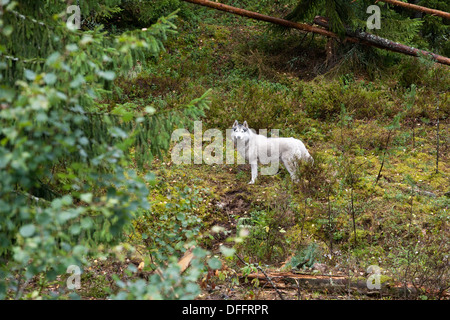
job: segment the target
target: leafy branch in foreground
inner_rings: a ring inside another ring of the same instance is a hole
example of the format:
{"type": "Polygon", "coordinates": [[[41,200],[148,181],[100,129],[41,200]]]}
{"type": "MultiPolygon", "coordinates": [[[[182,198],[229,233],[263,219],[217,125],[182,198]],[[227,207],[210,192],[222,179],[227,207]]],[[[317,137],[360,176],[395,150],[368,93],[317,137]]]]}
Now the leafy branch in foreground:
{"type": "MultiPolygon", "coordinates": [[[[133,145],[143,149],[150,145],[153,152],[161,152],[169,147],[166,141],[156,139],[156,132],[168,135],[172,127],[189,116],[194,118],[201,115],[208,102],[208,93],[193,101],[184,109],[159,117],[149,105],[146,112],[131,118],[126,114],[109,115],[97,112],[98,100],[113,90],[117,72],[125,72],[133,66],[134,60],[157,55],[163,48],[162,44],[167,34],[173,31],[176,15],[172,14],[147,29],[128,32],[116,37],[117,41],[105,41],[106,35],[99,30],[71,33],[65,29],[60,49],[45,56],[36,51],[39,63],[25,66],[20,58],[14,65],[8,57],[7,46],[1,46],[0,77],[2,84],[0,102],[0,298],[22,298],[27,294],[29,284],[39,278],[46,283],[56,280],[70,265],[87,266],[90,257],[107,256],[113,246],[121,242],[133,228],[132,220],[150,210],[149,189],[154,183],[154,175],[140,173],[130,168],[130,151],[133,145]]],[[[8,42],[16,26],[3,19],[14,7],[4,0],[0,16],[0,34],[8,42]]],[[[49,298],[67,293],[67,289],[63,286],[49,296],[39,292],[32,293],[33,297],[49,298]]],[[[191,282],[196,280],[198,272],[181,284],[176,282],[180,290],[191,290],[191,282]]],[[[146,158],[139,157],[139,150],[135,150],[137,159],[143,163],[146,158]]],[[[61,30],[65,27],[61,24],[54,28],[61,30]]]]}

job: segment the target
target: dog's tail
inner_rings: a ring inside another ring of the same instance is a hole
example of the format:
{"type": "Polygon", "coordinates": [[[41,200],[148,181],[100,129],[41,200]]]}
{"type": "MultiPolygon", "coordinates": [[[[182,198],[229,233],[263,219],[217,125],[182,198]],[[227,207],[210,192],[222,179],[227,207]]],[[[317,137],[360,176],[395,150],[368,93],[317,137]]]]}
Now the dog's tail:
{"type": "Polygon", "coordinates": [[[297,140],[298,142],[296,150],[296,152],[295,152],[299,159],[300,159],[304,161],[310,162],[312,166],[314,164],[314,160],[306,148],[306,146],[299,140],[297,140]]]}

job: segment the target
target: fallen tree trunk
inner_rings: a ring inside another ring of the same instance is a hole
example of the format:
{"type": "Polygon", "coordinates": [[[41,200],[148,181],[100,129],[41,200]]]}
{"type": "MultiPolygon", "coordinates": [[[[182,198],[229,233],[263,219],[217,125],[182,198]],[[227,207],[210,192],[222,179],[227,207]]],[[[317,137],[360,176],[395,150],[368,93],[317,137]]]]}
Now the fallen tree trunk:
{"type": "MultiPolygon", "coordinates": [[[[258,279],[259,283],[264,286],[273,287],[278,290],[289,289],[297,290],[333,292],[342,294],[347,293],[355,293],[369,295],[380,295],[399,296],[404,295],[405,289],[403,285],[389,281],[380,284],[380,289],[369,289],[367,285],[367,280],[355,278],[351,279],[345,276],[329,275],[315,275],[290,272],[266,272],[266,274],[254,273],[246,275],[238,275],[242,281],[249,280],[258,279]]],[[[417,289],[412,284],[407,284],[407,293],[415,295],[419,293],[417,289]]],[[[444,293],[445,297],[448,294],[444,293]]]]}
{"type": "MultiPolygon", "coordinates": [[[[246,275],[240,275],[241,280],[246,278],[249,280],[257,279],[263,285],[272,287],[275,285],[280,289],[297,289],[300,287],[305,290],[325,290],[329,292],[342,292],[349,289],[348,279],[344,276],[332,276],[302,274],[290,272],[267,272],[266,276],[259,273],[253,273],[246,275]],[[270,277],[271,281],[270,283],[266,277],[270,277]]],[[[356,281],[350,286],[353,290],[367,288],[367,286],[361,282],[356,281]]]]}
{"type": "Polygon", "coordinates": [[[416,11],[419,11],[428,14],[442,17],[448,19],[450,19],[450,13],[443,11],[429,8],[413,4],[407,3],[401,1],[395,0],[377,0],[377,2],[379,1],[387,3],[416,11]]]}
{"type": "MultiPolygon", "coordinates": [[[[420,56],[418,55],[430,56],[437,61],[443,64],[450,65],[450,59],[446,57],[442,56],[423,50],[415,48],[383,38],[372,34],[361,31],[353,31],[347,28],[346,33],[349,37],[353,37],[359,39],[361,44],[367,44],[375,47],[413,56],[420,56]]],[[[314,23],[325,28],[329,28],[328,18],[317,16],[314,19],[314,23]]]]}
{"type": "MultiPolygon", "coordinates": [[[[320,28],[304,24],[269,16],[223,4],[206,0],[182,0],[184,1],[212,8],[257,20],[264,21],[307,32],[311,32],[323,35],[329,37],[339,39],[339,37],[336,33],[320,28]]],[[[358,38],[355,36],[348,36],[342,41],[347,42],[358,43],[396,52],[414,56],[418,56],[421,54],[430,56],[438,62],[442,64],[450,65],[450,58],[442,56],[422,50],[417,49],[366,33],[365,33],[364,37],[358,38]]]]}

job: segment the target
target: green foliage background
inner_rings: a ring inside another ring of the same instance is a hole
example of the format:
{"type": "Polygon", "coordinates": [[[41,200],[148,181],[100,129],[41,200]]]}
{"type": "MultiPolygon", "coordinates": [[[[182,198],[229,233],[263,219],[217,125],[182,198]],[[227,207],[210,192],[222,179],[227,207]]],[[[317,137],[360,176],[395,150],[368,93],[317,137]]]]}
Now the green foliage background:
{"type": "MultiPolygon", "coordinates": [[[[99,108],[98,101],[114,93],[121,95],[114,82],[117,76],[126,75],[137,62],[158,56],[169,33],[173,33],[175,14],[159,18],[148,29],[124,32],[114,36],[106,34],[98,27],[88,31],[69,31],[61,19],[65,14],[64,2],[42,1],[2,2],[1,20],[2,44],[1,78],[2,82],[0,124],[0,216],[0,248],[1,264],[0,297],[21,298],[27,285],[38,275],[48,282],[65,273],[69,265],[87,266],[89,257],[109,256],[111,248],[124,240],[124,235],[132,231],[132,221],[150,210],[149,189],[154,182],[154,175],[138,172],[130,166],[134,161],[139,168],[148,165],[154,155],[159,155],[169,147],[170,135],[174,127],[202,115],[207,106],[207,93],[174,110],[158,110],[150,104],[132,112],[123,104],[106,111],[99,108]]],[[[177,285],[188,290],[175,293],[169,290],[140,293],[134,297],[168,298],[165,294],[179,298],[188,293],[195,294],[198,289],[194,282],[200,274],[196,273],[177,285]]],[[[121,1],[91,2],[83,2],[82,12],[113,8],[121,1]]],[[[166,265],[163,272],[176,273],[177,263],[166,265]]],[[[140,283],[123,285],[119,282],[120,288],[137,287],[140,283]]],[[[155,265],[167,259],[162,253],[155,265]]],[[[203,257],[205,252],[197,250],[196,257],[203,257]]],[[[187,249],[179,244],[178,253],[187,249]]]]}
{"type": "MultiPolygon", "coordinates": [[[[448,158],[442,153],[440,172],[434,175],[436,118],[445,124],[449,114],[448,69],[435,66],[432,62],[359,47],[341,46],[335,68],[323,64],[325,39],[291,33],[272,32],[260,23],[218,13],[180,1],[169,0],[147,1],[80,1],[83,20],[81,30],[69,31],[64,22],[68,15],[64,1],[1,1],[0,81],[0,299],[80,298],[65,287],[64,276],[69,265],[82,266],[82,278],[92,276],[89,270],[99,261],[123,261],[137,254],[146,265],[142,271],[131,264],[123,274],[114,274],[112,284],[99,279],[103,297],[118,299],[193,299],[201,292],[199,284],[208,270],[222,268],[215,253],[238,269],[234,254],[246,255],[245,270],[255,270],[254,264],[277,263],[291,256],[292,267],[310,260],[306,267],[324,259],[316,252],[332,252],[332,246],[343,254],[334,256],[332,262],[352,269],[376,262],[392,268],[394,277],[417,281],[408,271],[414,269],[423,281],[441,291],[449,279],[440,276],[448,250],[448,199],[445,195],[448,177],[448,158]],[[173,166],[165,153],[171,148],[170,134],[177,127],[189,127],[202,117],[206,128],[228,128],[234,119],[250,121],[253,128],[282,128],[282,136],[300,137],[315,153],[316,167],[302,169],[303,184],[291,186],[281,177],[261,177],[262,183],[245,192],[247,172],[236,167],[173,166]],[[250,239],[231,238],[238,245],[215,247],[227,237],[209,230],[216,224],[230,226],[225,235],[234,235],[233,221],[249,221],[250,239]],[[217,204],[228,197],[231,189],[249,206],[237,214],[219,210],[217,204]],[[176,261],[191,248],[194,254],[191,267],[182,274],[176,261]],[[409,192],[418,186],[438,195],[431,199],[409,192]],[[372,183],[385,156],[388,163],[383,169],[383,183],[372,183]],[[351,221],[349,207],[350,196],[357,209],[355,221],[351,221]],[[60,291],[46,290],[57,282],[60,291]],[[141,271],[151,276],[138,278],[141,271]]],[[[333,18],[332,28],[342,34],[342,27],[364,28],[366,7],[372,1],[308,1],[247,1],[224,1],[224,3],[309,23],[317,13],[333,18]]],[[[419,18],[381,3],[384,26],[378,33],[390,39],[448,55],[448,23],[429,15],[419,18]]],[[[418,4],[449,11],[446,1],[424,0],[418,4]]],[[[448,146],[448,138],[442,137],[441,143],[448,146]]]]}

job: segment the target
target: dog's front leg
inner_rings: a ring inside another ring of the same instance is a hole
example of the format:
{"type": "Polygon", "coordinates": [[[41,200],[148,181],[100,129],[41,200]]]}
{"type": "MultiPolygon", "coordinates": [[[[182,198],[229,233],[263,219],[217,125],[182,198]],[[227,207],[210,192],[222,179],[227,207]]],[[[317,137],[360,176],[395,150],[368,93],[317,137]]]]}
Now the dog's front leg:
{"type": "Polygon", "coordinates": [[[256,180],[258,173],[257,163],[255,162],[256,163],[251,163],[251,182],[250,180],[249,184],[254,184],[256,180]]]}

